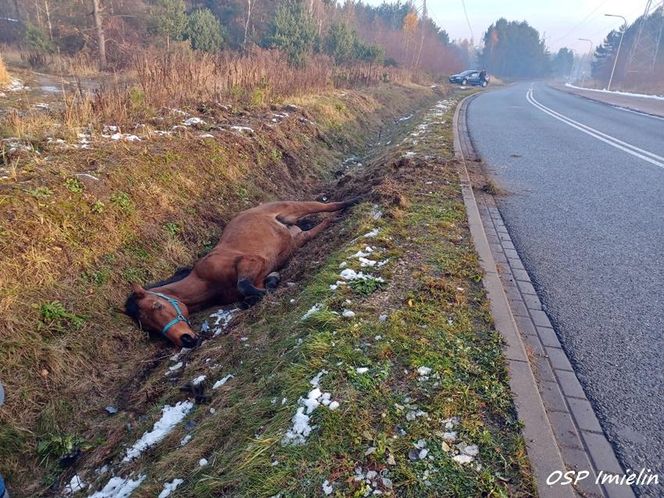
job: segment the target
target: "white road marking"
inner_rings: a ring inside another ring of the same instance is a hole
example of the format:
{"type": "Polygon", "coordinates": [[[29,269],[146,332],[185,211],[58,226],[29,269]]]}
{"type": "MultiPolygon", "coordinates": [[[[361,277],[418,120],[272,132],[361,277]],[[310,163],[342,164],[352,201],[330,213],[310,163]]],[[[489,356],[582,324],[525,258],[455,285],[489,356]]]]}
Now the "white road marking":
{"type": "Polygon", "coordinates": [[[658,155],[630,144],[572,119],[542,104],[535,99],[533,93],[533,88],[529,88],[526,97],[529,103],[543,112],[568,125],[601,141],[641,159],[661,168],[664,169],[664,157],[658,155]]]}

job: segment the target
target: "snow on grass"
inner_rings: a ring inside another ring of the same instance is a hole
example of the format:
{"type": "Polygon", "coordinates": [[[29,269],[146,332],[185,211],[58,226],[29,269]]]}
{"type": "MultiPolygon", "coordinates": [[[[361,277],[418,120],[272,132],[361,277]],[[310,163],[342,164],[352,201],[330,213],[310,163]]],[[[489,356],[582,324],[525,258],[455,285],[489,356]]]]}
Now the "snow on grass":
{"type": "Polygon", "coordinates": [[[380,230],[379,228],[376,228],[365,234],[364,235],[363,237],[368,238],[374,238],[379,234],[380,230]]]}
{"type": "Polygon", "coordinates": [[[195,126],[201,126],[206,124],[204,120],[200,118],[196,117],[192,117],[183,121],[183,125],[186,126],[190,127],[195,126]]]}
{"type": "Polygon", "coordinates": [[[195,404],[191,401],[178,402],[175,406],[166,405],[162,410],[162,417],[154,425],[152,431],[146,432],[143,435],[132,447],[128,449],[126,455],[122,461],[129,462],[140,456],[142,452],[158,443],[166,437],[174,428],[178,423],[182,421],[193,408],[195,404]]]}
{"type": "Polygon", "coordinates": [[[355,369],[358,374],[364,374],[368,372],[369,370],[369,368],[367,367],[359,367],[355,369]]]}
{"type": "Polygon", "coordinates": [[[81,491],[87,487],[87,483],[84,482],[79,475],[74,475],[64,489],[64,494],[72,494],[81,491]]]}
{"type": "Polygon", "coordinates": [[[199,467],[204,467],[208,465],[209,463],[207,459],[203,458],[202,457],[199,461],[199,467]]]}
{"type": "Polygon", "coordinates": [[[658,100],[664,100],[664,96],[649,94],[642,94],[629,92],[619,91],[610,91],[606,89],[598,89],[586,88],[573,85],[569,83],[566,83],[565,86],[571,88],[587,91],[609,94],[612,94],[625,96],[642,98],[658,100]]]}
{"type": "MultiPolygon", "coordinates": [[[[215,312],[208,317],[215,320],[213,326],[215,327],[213,333],[213,337],[216,337],[223,333],[224,330],[226,330],[235,314],[239,311],[239,308],[229,309],[231,310],[224,309],[220,309],[215,312]]],[[[201,330],[206,329],[206,332],[210,327],[206,320],[202,326],[201,330]]]]}
{"type": "Polygon", "coordinates": [[[323,493],[327,496],[331,495],[334,489],[332,484],[327,480],[325,480],[322,485],[322,489],[323,493]]]}
{"type": "Polygon", "coordinates": [[[181,447],[186,445],[187,444],[191,441],[192,437],[190,434],[187,434],[181,439],[180,444],[181,447]]]}
{"type": "Polygon", "coordinates": [[[321,303],[315,303],[301,318],[302,321],[307,320],[308,318],[322,310],[323,306],[321,303]]]}
{"type": "Polygon", "coordinates": [[[206,375],[201,375],[193,379],[191,383],[195,386],[200,384],[205,381],[206,377],[206,375]]]}
{"type": "Polygon", "coordinates": [[[169,483],[165,483],[162,491],[158,496],[158,498],[166,498],[185,481],[182,479],[177,478],[169,483]]]}
{"type": "Polygon", "coordinates": [[[342,312],[342,316],[345,318],[352,318],[356,316],[355,312],[354,312],[351,310],[346,309],[342,312]]]}
{"type": "Polygon", "coordinates": [[[320,389],[320,379],[328,372],[323,370],[309,381],[313,388],[308,394],[306,398],[301,397],[298,401],[299,405],[292,419],[292,426],[286,433],[282,439],[282,445],[301,445],[305,444],[307,438],[314,428],[310,423],[310,415],[321,405],[326,406],[331,410],[336,410],[339,406],[339,402],[331,400],[331,394],[320,389]]]}
{"type": "Polygon", "coordinates": [[[382,277],[375,277],[371,275],[365,274],[362,272],[357,272],[353,269],[347,268],[340,273],[340,277],[346,281],[361,280],[374,280],[378,282],[386,282],[382,277]]]}
{"type": "Polygon", "coordinates": [[[125,134],[117,132],[109,136],[104,136],[104,138],[109,138],[114,141],[125,141],[134,142],[141,141],[141,139],[137,136],[133,134],[125,134]]]}
{"type": "Polygon", "coordinates": [[[25,90],[29,90],[29,87],[25,86],[21,80],[17,78],[10,78],[10,82],[6,89],[7,90],[12,92],[16,92],[25,90]]]}
{"type": "Polygon", "coordinates": [[[139,487],[146,477],[145,475],[141,475],[136,479],[116,477],[112,477],[103,489],[89,496],[88,498],[126,498],[130,496],[135,489],[139,487]]]}
{"type": "Polygon", "coordinates": [[[175,372],[183,367],[184,363],[180,361],[174,365],[170,366],[168,372],[166,372],[166,375],[169,375],[175,372]]]}
{"type": "Polygon", "coordinates": [[[217,389],[227,383],[230,379],[234,378],[234,374],[229,374],[224,377],[216,382],[213,386],[213,389],[217,389]]]}
{"type": "Polygon", "coordinates": [[[231,126],[230,128],[235,131],[242,133],[244,132],[249,133],[254,133],[254,131],[251,127],[243,126],[231,126]]]}

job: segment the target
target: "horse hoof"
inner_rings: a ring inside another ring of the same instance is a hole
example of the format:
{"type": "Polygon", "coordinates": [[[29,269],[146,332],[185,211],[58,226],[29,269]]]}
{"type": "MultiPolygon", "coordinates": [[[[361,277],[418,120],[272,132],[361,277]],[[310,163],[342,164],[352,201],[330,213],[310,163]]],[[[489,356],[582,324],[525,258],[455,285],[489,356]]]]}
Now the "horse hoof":
{"type": "Polygon", "coordinates": [[[281,275],[277,272],[272,272],[266,277],[265,281],[265,285],[269,290],[273,290],[276,289],[279,284],[281,280],[281,275]]]}

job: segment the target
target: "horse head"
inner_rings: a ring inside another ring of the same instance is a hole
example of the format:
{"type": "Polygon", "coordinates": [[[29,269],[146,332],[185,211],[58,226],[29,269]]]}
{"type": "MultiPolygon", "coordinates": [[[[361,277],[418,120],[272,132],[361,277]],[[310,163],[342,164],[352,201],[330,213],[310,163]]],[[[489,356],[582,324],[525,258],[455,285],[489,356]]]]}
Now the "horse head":
{"type": "Polygon", "coordinates": [[[154,332],[160,333],[178,346],[189,348],[195,347],[198,343],[197,334],[192,330],[188,319],[189,313],[188,309],[184,303],[169,295],[144,289],[141,285],[132,284],[132,292],[125,303],[125,312],[137,322],[141,328],[154,332]]]}

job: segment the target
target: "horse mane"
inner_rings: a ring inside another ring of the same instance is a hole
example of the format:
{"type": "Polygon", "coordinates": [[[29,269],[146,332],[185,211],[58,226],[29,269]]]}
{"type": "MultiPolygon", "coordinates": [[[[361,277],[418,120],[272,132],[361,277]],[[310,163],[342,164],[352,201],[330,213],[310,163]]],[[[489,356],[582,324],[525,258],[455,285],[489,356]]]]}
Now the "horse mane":
{"type": "MultiPolygon", "coordinates": [[[[150,284],[144,288],[148,290],[151,289],[179,281],[191,274],[192,268],[179,268],[172,276],[162,281],[150,284]]],[[[132,292],[128,297],[125,303],[125,313],[138,323],[140,311],[135,293],[132,292]]]]}

